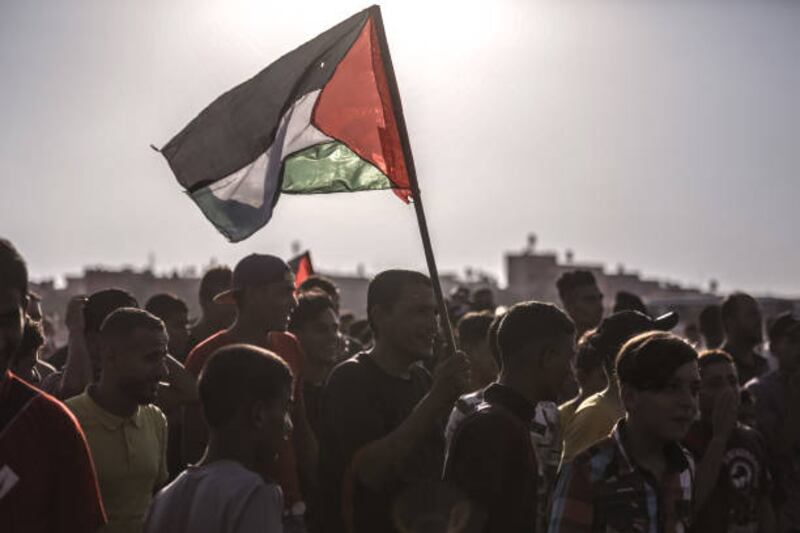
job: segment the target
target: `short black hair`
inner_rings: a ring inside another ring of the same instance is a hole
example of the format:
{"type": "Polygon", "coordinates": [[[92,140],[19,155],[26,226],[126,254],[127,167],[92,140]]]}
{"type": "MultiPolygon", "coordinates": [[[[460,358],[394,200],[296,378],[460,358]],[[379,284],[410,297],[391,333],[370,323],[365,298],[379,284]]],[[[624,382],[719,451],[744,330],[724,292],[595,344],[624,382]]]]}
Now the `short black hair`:
{"type": "Polygon", "coordinates": [[[335,298],[339,292],[337,287],[333,281],[329,278],[318,274],[315,274],[308,277],[302,282],[298,288],[300,292],[311,291],[315,289],[320,290],[327,294],[331,298],[335,298]]]}
{"type": "Polygon", "coordinates": [[[12,289],[17,289],[23,298],[28,294],[28,274],[26,262],[13,244],[7,239],[0,238],[0,282],[4,287],[12,289]]]}
{"type": "Polygon", "coordinates": [[[121,289],[111,288],[113,289],[105,289],[94,293],[88,297],[84,309],[85,332],[99,332],[103,323],[108,316],[117,309],[126,308],[139,308],[138,303],[134,297],[126,291],[121,289]]]}
{"type": "Polygon", "coordinates": [[[373,308],[379,305],[387,307],[393,306],[401,297],[406,287],[411,284],[421,284],[431,287],[432,285],[429,277],[421,273],[416,271],[397,269],[383,271],[374,277],[371,281],[368,288],[367,301],[367,318],[374,335],[377,336],[378,332],[372,317],[372,312],[373,308]]]}
{"type": "Polygon", "coordinates": [[[580,287],[598,284],[592,272],[585,270],[575,270],[573,271],[565,272],[557,280],[556,284],[559,295],[562,299],[572,291],[580,287]]]}
{"type": "Polygon", "coordinates": [[[204,275],[201,280],[199,290],[199,301],[202,306],[206,306],[212,303],[215,296],[221,292],[230,288],[232,276],[232,270],[226,266],[220,266],[209,269],[204,275]]]}
{"type": "Polygon", "coordinates": [[[734,292],[727,296],[723,301],[721,307],[721,316],[723,324],[736,315],[739,309],[739,304],[746,300],[750,300],[755,301],[755,299],[749,294],[742,292],[734,292]]]}
{"type": "Polygon", "coordinates": [[[206,421],[211,428],[218,429],[224,428],[241,409],[246,409],[256,400],[271,401],[279,398],[284,391],[291,388],[293,379],[291,371],[286,363],[273,353],[256,346],[244,344],[234,344],[218,349],[212,354],[200,375],[198,387],[201,402],[206,421]]]}
{"type": "Polygon", "coordinates": [[[704,306],[698,316],[698,321],[701,331],[706,331],[710,329],[712,330],[717,328],[721,328],[721,319],[722,321],[721,306],[714,304],[704,306]]]}
{"type": "Polygon", "coordinates": [[[103,322],[100,328],[100,333],[105,342],[118,342],[125,341],[137,329],[162,330],[166,329],[164,323],[161,319],[142,309],[131,307],[124,307],[115,310],[108,315],[103,322]]]}
{"type": "Polygon", "coordinates": [[[616,358],[616,373],[620,383],[629,385],[640,390],[660,390],[666,385],[676,370],[685,364],[697,360],[698,356],[697,352],[687,341],[672,333],[661,331],[650,331],[636,336],[626,342],[620,350],[616,358]]]}
{"type": "Polygon", "coordinates": [[[699,353],[698,360],[698,366],[702,369],[715,364],[724,363],[735,365],[735,361],[729,353],[720,349],[713,349],[709,350],[705,350],[699,353]]]}
{"type": "Polygon", "coordinates": [[[145,310],[166,322],[170,318],[177,314],[188,313],[188,308],[186,303],[179,297],[171,293],[160,293],[149,298],[145,305],[145,310]]]}
{"type": "Polygon", "coordinates": [[[466,313],[457,323],[458,338],[462,344],[475,344],[483,341],[487,339],[488,330],[494,319],[494,314],[490,311],[475,311],[466,313]]]}
{"type": "Polygon", "coordinates": [[[312,321],[327,310],[331,310],[335,312],[335,308],[331,299],[327,293],[315,289],[307,292],[301,293],[298,298],[298,303],[291,315],[288,327],[289,331],[295,333],[304,327],[307,323],[312,321]]]}
{"type": "Polygon", "coordinates": [[[554,340],[563,336],[575,334],[575,325],[563,311],[553,304],[531,301],[515,304],[510,308],[500,324],[498,332],[498,345],[503,365],[506,365],[517,352],[533,341],[539,341],[554,340]]]}

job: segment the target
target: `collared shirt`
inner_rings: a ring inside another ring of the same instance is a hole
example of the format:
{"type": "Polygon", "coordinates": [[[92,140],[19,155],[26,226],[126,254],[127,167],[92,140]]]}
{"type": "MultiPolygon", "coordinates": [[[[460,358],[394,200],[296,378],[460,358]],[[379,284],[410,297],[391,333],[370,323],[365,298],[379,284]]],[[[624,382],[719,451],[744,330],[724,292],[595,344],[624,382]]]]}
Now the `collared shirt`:
{"type": "Polygon", "coordinates": [[[569,425],[563,428],[564,444],[564,453],[563,462],[569,462],[579,453],[609,435],[619,419],[626,415],[620,401],[617,392],[606,389],[585,399],[577,409],[569,425]]]}
{"type": "Polygon", "coordinates": [[[60,402],[6,371],[0,386],[0,530],[4,533],[81,533],[94,532],[106,521],[92,461],[85,438],[74,416],[60,402]]]}
{"type": "Polygon", "coordinates": [[[70,399],[66,403],[78,419],[87,438],[97,471],[102,498],[108,515],[109,523],[101,532],[106,533],[138,533],[142,531],[143,521],[154,491],[168,479],[168,473],[166,460],[167,424],[165,416],[156,405],[139,406],[134,414],[127,418],[117,416],[101,408],[92,398],[87,390],[82,394],[70,399]]]}
{"type": "Polygon", "coordinates": [[[557,406],[551,402],[540,402],[534,405],[514,390],[502,384],[494,383],[480,393],[462,397],[451,414],[452,435],[445,468],[445,479],[458,485],[473,499],[481,504],[489,514],[486,532],[540,531],[546,526],[549,500],[560,455],[560,440],[557,406]],[[471,407],[472,413],[464,414],[465,410],[478,396],[484,401],[471,407]]]}
{"type": "Polygon", "coordinates": [[[786,523],[795,529],[800,530],[800,443],[796,443],[788,452],[782,452],[779,441],[788,415],[787,377],[781,371],[774,371],[749,381],[744,387],[755,396],[756,420],[757,428],[763,437],[767,448],[775,481],[779,510],[786,523]]]}
{"type": "Polygon", "coordinates": [[[549,533],[613,532],[684,533],[689,529],[692,506],[694,475],[694,463],[690,453],[674,442],[665,448],[667,468],[660,482],[652,474],[634,463],[627,452],[624,445],[625,421],[621,420],[609,436],[575,457],[574,461],[563,465],[554,493],[549,533]]]}

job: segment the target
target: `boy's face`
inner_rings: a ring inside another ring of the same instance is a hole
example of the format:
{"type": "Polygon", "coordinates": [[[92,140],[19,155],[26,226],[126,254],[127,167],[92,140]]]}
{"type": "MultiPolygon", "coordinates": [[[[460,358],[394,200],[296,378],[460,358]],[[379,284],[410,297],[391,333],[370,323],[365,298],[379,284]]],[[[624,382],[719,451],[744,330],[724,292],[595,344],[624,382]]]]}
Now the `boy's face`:
{"type": "Polygon", "coordinates": [[[728,391],[738,396],[738,375],[734,364],[727,362],[720,362],[706,366],[701,372],[701,385],[699,397],[699,402],[701,417],[710,421],[716,402],[728,391]]]}
{"type": "Polygon", "coordinates": [[[623,394],[626,410],[630,419],[636,421],[636,426],[642,428],[656,438],[665,442],[682,440],[698,414],[698,396],[701,383],[697,362],[693,361],[681,366],[676,370],[663,388],[656,390],[638,390],[627,384],[623,385],[623,394]]]}

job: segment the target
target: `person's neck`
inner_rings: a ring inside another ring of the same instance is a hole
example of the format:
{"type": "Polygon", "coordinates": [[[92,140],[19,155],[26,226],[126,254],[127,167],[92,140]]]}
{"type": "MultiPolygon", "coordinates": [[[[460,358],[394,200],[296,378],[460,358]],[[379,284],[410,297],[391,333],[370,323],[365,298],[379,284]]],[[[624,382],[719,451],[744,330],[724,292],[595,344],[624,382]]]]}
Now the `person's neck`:
{"type": "Polygon", "coordinates": [[[512,367],[511,369],[505,367],[501,373],[497,382],[510,388],[522,396],[532,404],[535,405],[542,401],[552,401],[554,398],[541,388],[536,386],[528,376],[528,372],[515,371],[512,367]]]}
{"type": "Polygon", "coordinates": [[[209,440],[207,446],[203,455],[195,466],[204,466],[217,461],[224,460],[234,461],[238,462],[251,471],[259,472],[259,459],[255,447],[252,443],[252,439],[244,438],[236,432],[225,433],[212,431],[209,436],[209,440]]]}
{"type": "Polygon", "coordinates": [[[101,376],[100,381],[90,386],[88,390],[91,397],[100,407],[114,415],[125,418],[132,416],[135,414],[139,406],[138,402],[126,395],[108,379],[101,376]]]}
{"type": "Polygon", "coordinates": [[[629,416],[626,420],[626,429],[624,433],[624,443],[626,451],[633,462],[649,471],[659,479],[663,474],[666,462],[666,458],[664,454],[664,448],[667,443],[645,430],[633,419],[629,416]]]}
{"type": "Polygon", "coordinates": [[[303,370],[303,381],[317,385],[321,385],[325,380],[330,372],[332,365],[325,362],[321,362],[308,358],[305,361],[306,365],[303,370]]]}
{"type": "Polygon", "coordinates": [[[264,322],[263,317],[259,316],[255,314],[251,315],[247,313],[240,313],[231,327],[226,331],[234,338],[241,341],[247,341],[253,343],[259,343],[263,342],[267,334],[272,328],[264,322]]]}
{"type": "Polygon", "coordinates": [[[408,362],[406,358],[394,348],[386,343],[376,339],[375,347],[369,352],[375,364],[384,372],[392,376],[396,377],[407,378],[410,374],[409,369],[412,363],[408,362]]]}
{"type": "Polygon", "coordinates": [[[752,342],[739,340],[740,339],[730,339],[724,343],[723,349],[729,353],[733,357],[735,361],[749,363],[754,360],[754,350],[755,346],[752,342]]]}

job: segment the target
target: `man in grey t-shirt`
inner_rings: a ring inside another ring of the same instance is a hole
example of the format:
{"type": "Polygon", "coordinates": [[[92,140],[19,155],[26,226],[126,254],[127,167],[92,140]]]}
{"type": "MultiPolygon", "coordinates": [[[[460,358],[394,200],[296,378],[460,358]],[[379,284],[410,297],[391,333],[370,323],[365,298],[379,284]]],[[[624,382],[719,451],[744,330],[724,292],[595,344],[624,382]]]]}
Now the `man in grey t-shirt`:
{"type": "Polygon", "coordinates": [[[200,377],[199,392],[204,414],[209,427],[209,441],[204,455],[196,466],[191,466],[157,494],[150,507],[145,525],[145,533],[247,533],[252,532],[283,533],[282,518],[283,500],[280,487],[263,479],[257,472],[263,472],[266,464],[274,460],[281,443],[292,428],[288,413],[291,400],[292,375],[287,365],[271,352],[249,345],[237,344],[222,348],[213,354],[200,377]]]}

